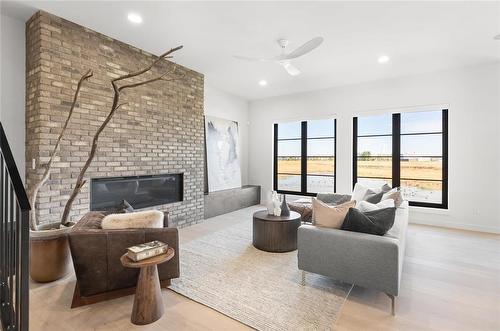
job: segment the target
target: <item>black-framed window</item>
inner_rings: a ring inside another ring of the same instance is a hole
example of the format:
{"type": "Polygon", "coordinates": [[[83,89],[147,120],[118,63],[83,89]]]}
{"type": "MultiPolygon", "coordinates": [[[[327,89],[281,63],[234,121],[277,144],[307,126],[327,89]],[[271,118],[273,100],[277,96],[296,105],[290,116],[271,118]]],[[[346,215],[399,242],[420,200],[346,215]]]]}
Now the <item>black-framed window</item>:
{"type": "Polygon", "coordinates": [[[319,192],[335,192],[336,188],[336,119],[322,119],[274,124],[274,189],[280,193],[289,194],[314,196],[319,192]]]}
{"type": "Polygon", "coordinates": [[[399,113],[353,118],[353,186],[357,181],[369,187],[380,187],[383,183],[387,183],[393,187],[401,187],[403,195],[413,206],[448,208],[448,109],[443,110],[399,113]]]}

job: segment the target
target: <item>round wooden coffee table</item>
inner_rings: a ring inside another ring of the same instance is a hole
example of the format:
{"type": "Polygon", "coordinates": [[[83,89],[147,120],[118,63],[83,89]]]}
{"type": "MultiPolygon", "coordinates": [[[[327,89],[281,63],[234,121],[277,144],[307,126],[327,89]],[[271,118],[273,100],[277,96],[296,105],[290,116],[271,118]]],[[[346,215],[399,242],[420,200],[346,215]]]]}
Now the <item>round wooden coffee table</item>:
{"type": "Polygon", "coordinates": [[[258,211],[253,214],[253,245],[258,249],[270,252],[285,252],[292,251],[297,249],[297,230],[301,223],[301,217],[299,213],[290,210],[290,216],[280,216],[268,215],[267,209],[262,211],[258,211]]]}
{"type": "Polygon", "coordinates": [[[143,325],[152,323],[159,319],[163,315],[164,310],[158,273],[157,265],[168,261],[174,257],[176,251],[172,248],[168,248],[166,253],[140,261],[136,262],[128,258],[126,254],[122,255],[120,260],[123,266],[133,268],[140,268],[131,318],[131,323],[138,325],[143,325]]]}

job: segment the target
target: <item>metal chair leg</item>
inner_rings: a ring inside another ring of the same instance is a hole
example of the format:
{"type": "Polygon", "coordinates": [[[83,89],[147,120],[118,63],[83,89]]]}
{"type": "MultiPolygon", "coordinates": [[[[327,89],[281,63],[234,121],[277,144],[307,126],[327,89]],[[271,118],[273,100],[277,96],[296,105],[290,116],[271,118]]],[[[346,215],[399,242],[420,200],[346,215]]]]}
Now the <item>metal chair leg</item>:
{"type": "Polygon", "coordinates": [[[387,295],[391,300],[391,312],[392,316],[395,316],[395,296],[391,295],[386,293],[387,295]]]}
{"type": "Polygon", "coordinates": [[[304,286],[305,286],[306,278],[306,273],[303,269],[301,272],[301,285],[304,286]]]}

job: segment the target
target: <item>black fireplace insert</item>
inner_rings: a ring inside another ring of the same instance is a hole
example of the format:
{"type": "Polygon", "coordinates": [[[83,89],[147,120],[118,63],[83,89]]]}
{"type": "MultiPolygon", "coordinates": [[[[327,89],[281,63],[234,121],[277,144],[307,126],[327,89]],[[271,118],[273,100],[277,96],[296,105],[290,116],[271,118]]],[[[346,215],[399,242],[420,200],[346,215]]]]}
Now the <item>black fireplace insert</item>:
{"type": "Polygon", "coordinates": [[[183,173],[178,174],[169,174],[120,177],[92,178],[90,188],[90,210],[97,211],[107,211],[119,209],[124,199],[135,209],[148,207],[176,202],[183,201],[183,173]]]}

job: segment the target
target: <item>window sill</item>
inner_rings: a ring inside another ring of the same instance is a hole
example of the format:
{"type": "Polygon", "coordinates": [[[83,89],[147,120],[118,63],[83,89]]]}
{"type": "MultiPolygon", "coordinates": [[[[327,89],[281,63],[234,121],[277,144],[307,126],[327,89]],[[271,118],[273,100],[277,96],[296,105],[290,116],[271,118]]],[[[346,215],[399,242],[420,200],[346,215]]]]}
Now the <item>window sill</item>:
{"type": "Polygon", "coordinates": [[[421,213],[430,214],[435,214],[446,215],[450,214],[449,209],[440,208],[426,207],[413,206],[409,206],[409,210],[421,213]]]}

